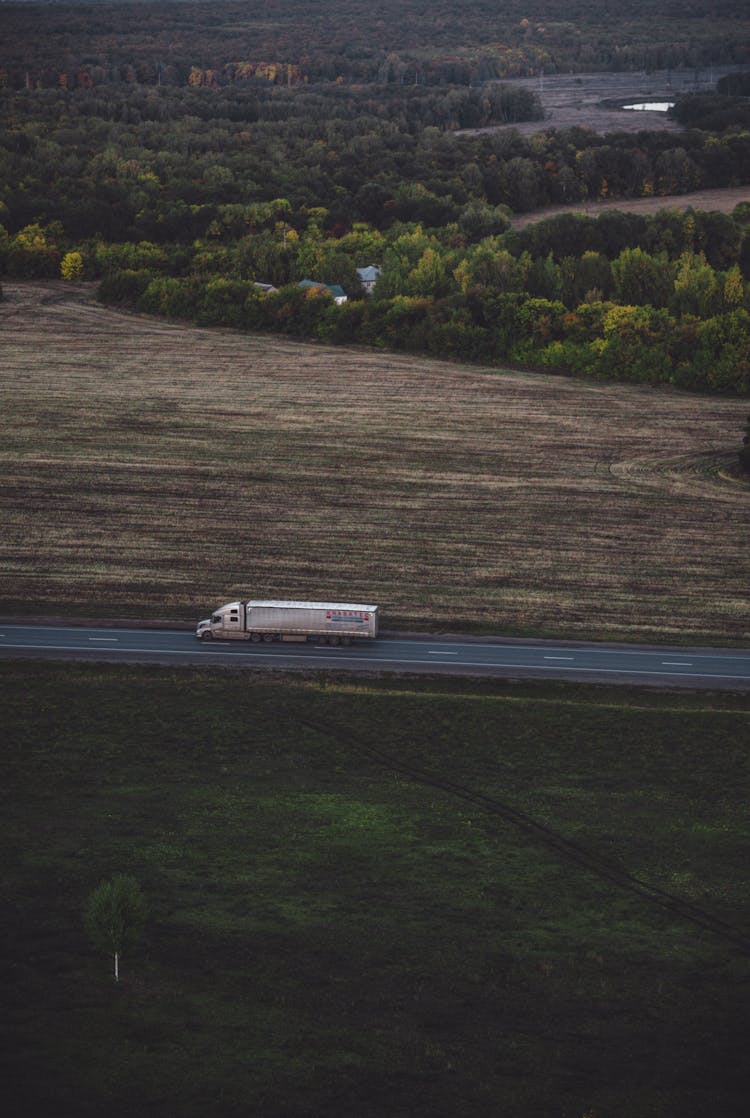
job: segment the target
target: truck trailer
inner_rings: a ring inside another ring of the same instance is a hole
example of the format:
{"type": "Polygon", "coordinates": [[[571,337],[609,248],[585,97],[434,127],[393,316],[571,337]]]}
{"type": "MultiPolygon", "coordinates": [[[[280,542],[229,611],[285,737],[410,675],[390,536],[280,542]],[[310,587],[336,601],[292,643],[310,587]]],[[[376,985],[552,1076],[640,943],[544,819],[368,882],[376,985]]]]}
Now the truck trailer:
{"type": "Polygon", "coordinates": [[[255,642],[290,641],[315,641],[320,644],[349,645],[354,638],[376,639],[378,624],[378,609],[376,605],[264,600],[233,601],[217,609],[210,617],[197,624],[196,635],[200,640],[250,640],[255,642]]]}

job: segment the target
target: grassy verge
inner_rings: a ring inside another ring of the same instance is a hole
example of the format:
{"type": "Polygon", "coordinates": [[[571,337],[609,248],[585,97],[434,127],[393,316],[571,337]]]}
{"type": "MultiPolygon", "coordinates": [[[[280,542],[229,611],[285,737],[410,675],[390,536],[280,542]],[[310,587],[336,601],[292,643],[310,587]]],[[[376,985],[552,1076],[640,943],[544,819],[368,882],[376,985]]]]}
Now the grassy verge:
{"type": "Polygon", "coordinates": [[[5,744],[2,789],[4,822],[4,1085],[14,1114],[375,1116],[550,1115],[664,1116],[744,1113],[748,1087],[743,1026],[749,962],[734,945],[579,868],[496,816],[378,763],[370,745],[522,810],[558,834],[740,927],[748,927],[746,801],[750,700],[747,696],[642,695],[638,692],[529,683],[293,680],[226,673],[7,663],[0,665],[5,744]],[[147,896],[151,913],[146,935],[117,988],[82,932],[81,908],[90,889],[116,871],[135,874],[147,896]]]}

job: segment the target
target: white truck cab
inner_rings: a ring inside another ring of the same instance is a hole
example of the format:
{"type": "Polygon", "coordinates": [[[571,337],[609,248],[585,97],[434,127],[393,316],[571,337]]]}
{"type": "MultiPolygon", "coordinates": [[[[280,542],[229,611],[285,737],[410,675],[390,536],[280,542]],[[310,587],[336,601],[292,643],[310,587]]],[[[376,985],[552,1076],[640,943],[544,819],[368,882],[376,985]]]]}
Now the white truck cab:
{"type": "Polygon", "coordinates": [[[235,601],[222,606],[213,613],[210,618],[199,622],[195,634],[201,639],[233,639],[245,639],[245,604],[239,601],[235,601]]]}

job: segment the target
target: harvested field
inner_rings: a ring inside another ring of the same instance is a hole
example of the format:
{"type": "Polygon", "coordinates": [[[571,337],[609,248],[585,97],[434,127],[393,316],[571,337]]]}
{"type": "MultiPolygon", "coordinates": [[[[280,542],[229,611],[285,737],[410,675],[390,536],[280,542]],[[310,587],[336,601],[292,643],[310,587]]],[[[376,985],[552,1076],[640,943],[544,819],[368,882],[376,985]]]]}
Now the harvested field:
{"type": "Polygon", "coordinates": [[[748,402],[439,362],[391,354],[329,348],[220,330],[205,330],[119,313],[96,305],[90,285],[7,283],[0,309],[0,408],[3,424],[0,563],[0,611],[193,620],[217,603],[242,595],[379,601],[387,628],[724,642],[750,638],[747,538],[750,486],[732,475],[748,402]]]}

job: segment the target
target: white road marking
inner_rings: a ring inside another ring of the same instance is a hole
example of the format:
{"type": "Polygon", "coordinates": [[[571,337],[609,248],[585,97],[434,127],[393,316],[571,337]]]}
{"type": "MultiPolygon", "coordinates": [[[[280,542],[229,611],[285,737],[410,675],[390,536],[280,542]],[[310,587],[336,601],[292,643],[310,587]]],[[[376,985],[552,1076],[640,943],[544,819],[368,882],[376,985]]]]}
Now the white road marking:
{"type": "Polygon", "coordinates": [[[457,656],[459,652],[455,651],[438,651],[428,650],[428,654],[432,655],[453,656],[457,656]]]}
{"type": "MultiPolygon", "coordinates": [[[[736,680],[750,686],[750,674],[736,674],[746,661],[746,655],[737,656],[724,652],[712,657],[713,669],[708,665],[702,670],[691,661],[657,661],[651,669],[608,666],[584,667],[577,656],[555,656],[549,653],[544,659],[575,662],[557,665],[559,671],[583,674],[595,674],[602,678],[621,676],[625,679],[658,675],[661,666],[692,667],[690,672],[666,673],[662,675],[686,680],[694,678],[706,680],[736,680]],[[720,664],[726,669],[719,673],[720,664]]],[[[270,650],[253,648],[209,649],[205,647],[191,650],[173,647],[161,648],[123,648],[115,650],[121,657],[139,653],[146,662],[164,662],[163,657],[191,657],[197,663],[207,654],[220,657],[223,663],[238,662],[235,657],[240,652],[242,662],[251,662],[256,656],[266,661],[275,656],[270,650]]],[[[495,673],[507,671],[513,676],[545,672],[544,666],[538,662],[523,664],[481,660],[465,663],[459,660],[458,665],[471,673],[472,669],[489,670],[495,673]]],[[[369,664],[376,667],[390,664],[408,667],[433,663],[419,658],[409,660],[397,655],[380,657],[366,654],[364,650],[350,665],[352,669],[369,664]]],[[[60,651],[75,659],[77,652],[75,646],[27,644],[13,633],[2,633],[2,638],[10,638],[11,643],[4,646],[8,650],[17,648],[32,651],[43,656],[45,652],[60,651]]],[[[310,656],[300,653],[277,653],[279,663],[309,664],[324,659],[340,664],[340,650],[317,650],[310,656]]],[[[65,632],[84,637],[80,629],[37,625],[36,629],[58,634],[65,632]]],[[[618,657],[655,657],[654,653],[618,650],[618,657]]],[[[97,641],[119,643],[123,638],[86,637],[87,642],[97,641]]],[[[454,651],[425,649],[421,654],[460,655],[454,651]]],[[[493,648],[500,654],[516,651],[509,646],[500,645],[493,648]]],[[[600,656],[608,656],[609,650],[585,650],[600,656]]],[[[459,646],[465,651],[478,652],[476,646],[459,646]]],[[[146,632],[135,630],[138,637],[147,638],[146,632]]],[[[78,651],[82,652],[86,649],[79,644],[78,651]]],[[[383,653],[388,646],[382,645],[383,653]]]]}

